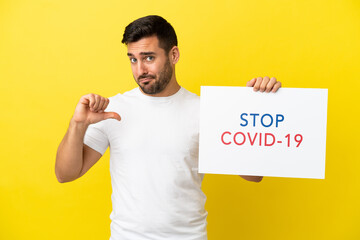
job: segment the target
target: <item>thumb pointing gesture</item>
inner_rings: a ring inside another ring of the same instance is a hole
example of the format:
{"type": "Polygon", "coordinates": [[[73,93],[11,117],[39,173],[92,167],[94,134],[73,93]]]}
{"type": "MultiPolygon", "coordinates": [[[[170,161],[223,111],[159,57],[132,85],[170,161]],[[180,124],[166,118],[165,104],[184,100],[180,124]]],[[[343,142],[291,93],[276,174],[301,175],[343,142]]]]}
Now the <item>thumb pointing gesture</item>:
{"type": "Polygon", "coordinates": [[[103,120],[110,119],[115,119],[119,121],[121,120],[121,119],[120,115],[114,112],[106,112],[102,113],[99,113],[103,115],[103,120]]]}
{"type": "Polygon", "coordinates": [[[103,112],[107,107],[109,103],[109,99],[96,94],[91,94],[86,95],[82,96],[79,102],[76,107],[75,112],[73,117],[74,121],[81,123],[90,124],[96,123],[103,120],[110,119],[115,119],[119,121],[122,120],[118,113],[112,112],[103,112]]]}

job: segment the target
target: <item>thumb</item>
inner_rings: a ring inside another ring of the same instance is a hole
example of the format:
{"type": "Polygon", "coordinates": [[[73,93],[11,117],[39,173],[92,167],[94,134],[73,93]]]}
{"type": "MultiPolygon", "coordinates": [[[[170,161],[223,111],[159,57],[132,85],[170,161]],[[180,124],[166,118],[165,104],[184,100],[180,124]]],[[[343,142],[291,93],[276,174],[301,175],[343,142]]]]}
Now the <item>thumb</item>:
{"type": "Polygon", "coordinates": [[[121,120],[121,119],[120,115],[114,112],[104,112],[103,114],[103,118],[104,120],[109,119],[115,119],[119,121],[121,120]]]}

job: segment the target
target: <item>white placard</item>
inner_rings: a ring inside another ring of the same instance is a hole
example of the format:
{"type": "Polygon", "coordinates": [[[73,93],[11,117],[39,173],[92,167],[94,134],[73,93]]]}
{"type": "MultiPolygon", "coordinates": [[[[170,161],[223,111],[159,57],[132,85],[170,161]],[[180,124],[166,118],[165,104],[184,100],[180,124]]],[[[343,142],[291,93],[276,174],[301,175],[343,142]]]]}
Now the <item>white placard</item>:
{"type": "Polygon", "coordinates": [[[200,108],[199,173],[206,173],[246,175],[325,179],[325,171],[326,131],[327,117],[327,107],[328,89],[322,89],[281,88],[275,93],[255,92],[249,87],[223,87],[201,86],[200,108]]]}

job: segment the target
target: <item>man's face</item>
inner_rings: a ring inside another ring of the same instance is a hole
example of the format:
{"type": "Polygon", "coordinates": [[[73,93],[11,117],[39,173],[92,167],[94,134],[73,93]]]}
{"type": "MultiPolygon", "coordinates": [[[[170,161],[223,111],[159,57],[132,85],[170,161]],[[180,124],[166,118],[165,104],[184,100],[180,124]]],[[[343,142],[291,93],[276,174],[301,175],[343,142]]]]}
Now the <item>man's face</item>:
{"type": "Polygon", "coordinates": [[[164,49],[160,48],[159,45],[158,38],[155,36],[141,38],[139,41],[130,43],[127,45],[128,49],[128,56],[130,60],[133,74],[135,80],[141,89],[145,94],[155,95],[163,91],[166,87],[172,78],[173,72],[173,68],[170,63],[169,58],[166,54],[164,49]]]}

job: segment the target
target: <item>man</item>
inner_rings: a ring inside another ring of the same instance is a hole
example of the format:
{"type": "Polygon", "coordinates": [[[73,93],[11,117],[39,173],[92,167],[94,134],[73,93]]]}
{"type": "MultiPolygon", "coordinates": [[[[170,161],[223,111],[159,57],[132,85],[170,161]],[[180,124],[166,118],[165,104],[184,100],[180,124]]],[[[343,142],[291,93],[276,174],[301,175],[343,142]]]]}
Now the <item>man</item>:
{"type": "MultiPolygon", "coordinates": [[[[126,44],[134,78],[139,87],[125,93],[114,96],[109,99],[95,94],[89,94],[81,97],[71,121],[67,132],[59,146],[56,161],[55,172],[59,182],[69,182],[81,177],[97,162],[110,145],[110,172],[113,191],[112,196],[113,210],[111,214],[111,240],[139,239],[169,239],[194,240],[207,239],[206,226],[207,213],[204,207],[206,198],[201,189],[201,183],[204,175],[197,172],[198,160],[199,108],[199,97],[178,85],[175,74],[175,65],[179,59],[179,53],[175,31],[166,20],[158,16],[148,16],[136,20],[126,27],[122,42],[126,44]]],[[[253,78],[246,84],[256,90],[276,92],[281,84],[274,78],[253,78]]],[[[241,176],[250,181],[259,182],[263,178],[259,176],[241,176]]]]}

